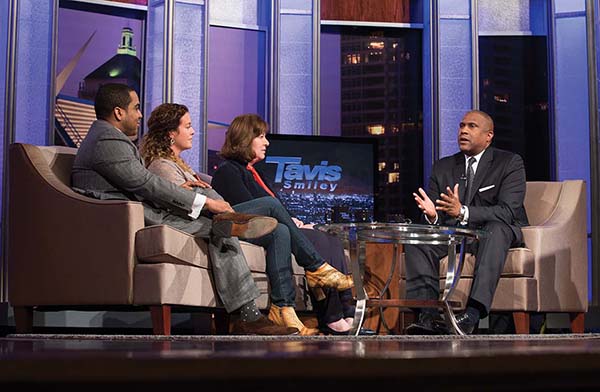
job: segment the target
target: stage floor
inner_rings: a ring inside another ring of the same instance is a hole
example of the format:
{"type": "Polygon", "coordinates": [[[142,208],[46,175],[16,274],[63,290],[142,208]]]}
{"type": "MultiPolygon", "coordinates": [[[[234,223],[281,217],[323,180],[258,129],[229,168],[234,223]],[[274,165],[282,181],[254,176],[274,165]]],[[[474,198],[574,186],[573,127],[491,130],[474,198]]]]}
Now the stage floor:
{"type": "Polygon", "coordinates": [[[401,386],[425,390],[591,390],[600,388],[600,334],[574,335],[479,335],[467,337],[421,337],[407,336],[282,338],[274,337],[194,336],[183,335],[167,337],[139,335],[11,335],[0,339],[0,384],[7,386],[41,385],[68,390],[105,390],[112,387],[134,386],[154,390],[183,386],[218,388],[218,392],[228,390],[295,391],[334,390],[376,388],[383,390],[401,386]]]}

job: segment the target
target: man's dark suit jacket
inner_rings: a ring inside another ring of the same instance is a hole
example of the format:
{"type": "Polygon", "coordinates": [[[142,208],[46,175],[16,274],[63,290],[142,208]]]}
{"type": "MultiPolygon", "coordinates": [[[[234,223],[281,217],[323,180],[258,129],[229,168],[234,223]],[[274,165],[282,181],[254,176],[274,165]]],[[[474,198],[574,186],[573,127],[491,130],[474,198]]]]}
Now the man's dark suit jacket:
{"type": "MultiPolygon", "coordinates": [[[[453,188],[454,184],[459,184],[459,192],[461,203],[469,207],[468,228],[477,228],[483,226],[486,222],[495,221],[503,222],[510,226],[516,237],[516,242],[521,243],[522,239],[521,227],[528,225],[528,220],[523,204],[526,188],[525,170],[522,158],[516,154],[492,147],[487,147],[478,164],[473,183],[471,200],[465,200],[465,187],[466,173],[465,156],[462,152],[441,159],[434,164],[430,178],[427,194],[433,202],[440,198],[440,194],[446,192],[446,187],[453,188]]],[[[456,225],[457,220],[439,211],[438,223],[444,225],[456,225]]]]}

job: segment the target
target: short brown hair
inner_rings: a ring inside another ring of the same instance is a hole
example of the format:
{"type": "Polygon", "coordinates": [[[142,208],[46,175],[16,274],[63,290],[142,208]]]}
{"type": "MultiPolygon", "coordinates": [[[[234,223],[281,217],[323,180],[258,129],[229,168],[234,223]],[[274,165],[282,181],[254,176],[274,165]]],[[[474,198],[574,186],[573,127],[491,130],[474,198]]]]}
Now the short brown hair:
{"type": "Polygon", "coordinates": [[[268,125],[258,114],[245,114],[236,117],[230,124],[226,133],[225,141],[220,153],[223,158],[236,160],[246,162],[252,161],[255,157],[251,147],[253,139],[268,132],[268,125]]]}

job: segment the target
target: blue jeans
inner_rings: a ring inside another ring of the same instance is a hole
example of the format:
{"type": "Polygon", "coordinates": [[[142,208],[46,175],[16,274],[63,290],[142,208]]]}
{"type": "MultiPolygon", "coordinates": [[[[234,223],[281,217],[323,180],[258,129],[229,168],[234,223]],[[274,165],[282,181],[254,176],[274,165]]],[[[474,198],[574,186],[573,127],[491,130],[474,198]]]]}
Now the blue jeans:
{"type": "Polygon", "coordinates": [[[274,217],[279,223],[274,231],[268,235],[257,239],[248,240],[248,242],[264,247],[266,251],[266,268],[271,290],[271,302],[278,306],[295,306],[295,285],[293,278],[291,259],[291,253],[295,256],[298,264],[306,270],[313,271],[324,264],[324,260],[311,243],[298,228],[285,208],[276,198],[267,196],[235,205],[233,208],[236,212],[274,217]]]}

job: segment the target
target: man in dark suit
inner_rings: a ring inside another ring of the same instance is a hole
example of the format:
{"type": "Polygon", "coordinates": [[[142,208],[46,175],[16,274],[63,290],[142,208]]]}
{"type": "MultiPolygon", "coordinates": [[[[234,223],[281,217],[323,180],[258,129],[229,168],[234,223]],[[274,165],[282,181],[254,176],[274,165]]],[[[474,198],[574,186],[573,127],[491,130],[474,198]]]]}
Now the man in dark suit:
{"type": "MultiPolygon", "coordinates": [[[[488,314],[509,248],[521,245],[523,241],[521,227],[529,224],[523,204],[526,186],[525,169],[520,155],[490,147],[495,132],[493,121],[488,114],[475,110],[466,113],[459,125],[458,136],[459,152],[436,162],[432,169],[427,193],[421,188],[413,194],[418,207],[422,210],[425,220],[431,224],[482,229],[488,232],[487,236],[467,249],[476,255],[475,276],[465,312],[457,316],[458,325],[466,333],[472,333],[481,318],[488,314]]],[[[406,245],[407,299],[439,299],[439,260],[447,255],[447,246],[406,245]]],[[[444,332],[437,320],[439,316],[437,310],[430,308],[417,309],[418,314],[417,321],[406,329],[408,334],[438,334],[444,332]]]]}
{"type": "Polygon", "coordinates": [[[274,335],[297,333],[298,329],[276,326],[258,311],[255,300],[260,295],[236,237],[257,238],[272,233],[278,222],[273,218],[254,215],[235,214],[228,202],[213,197],[214,192],[208,188],[208,184],[200,182],[178,186],[153,174],[146,169],[137,148],[131,141],[137,134],[142,116],[138,94],[126,85],[118,84],[106,84],[99,89],[95,101],[95,111],[98,119],[92,125],[77,153],[72,170],[72,188],[85,195],[100,199],[123,199],[143,202],[145,225],[165,224],[207,240],[216,290],[227,312],[240,311],[240,321],[234,328],[234,333],[274,335]],[[190,186],[197,186],[195,191],[190,186]]]}

